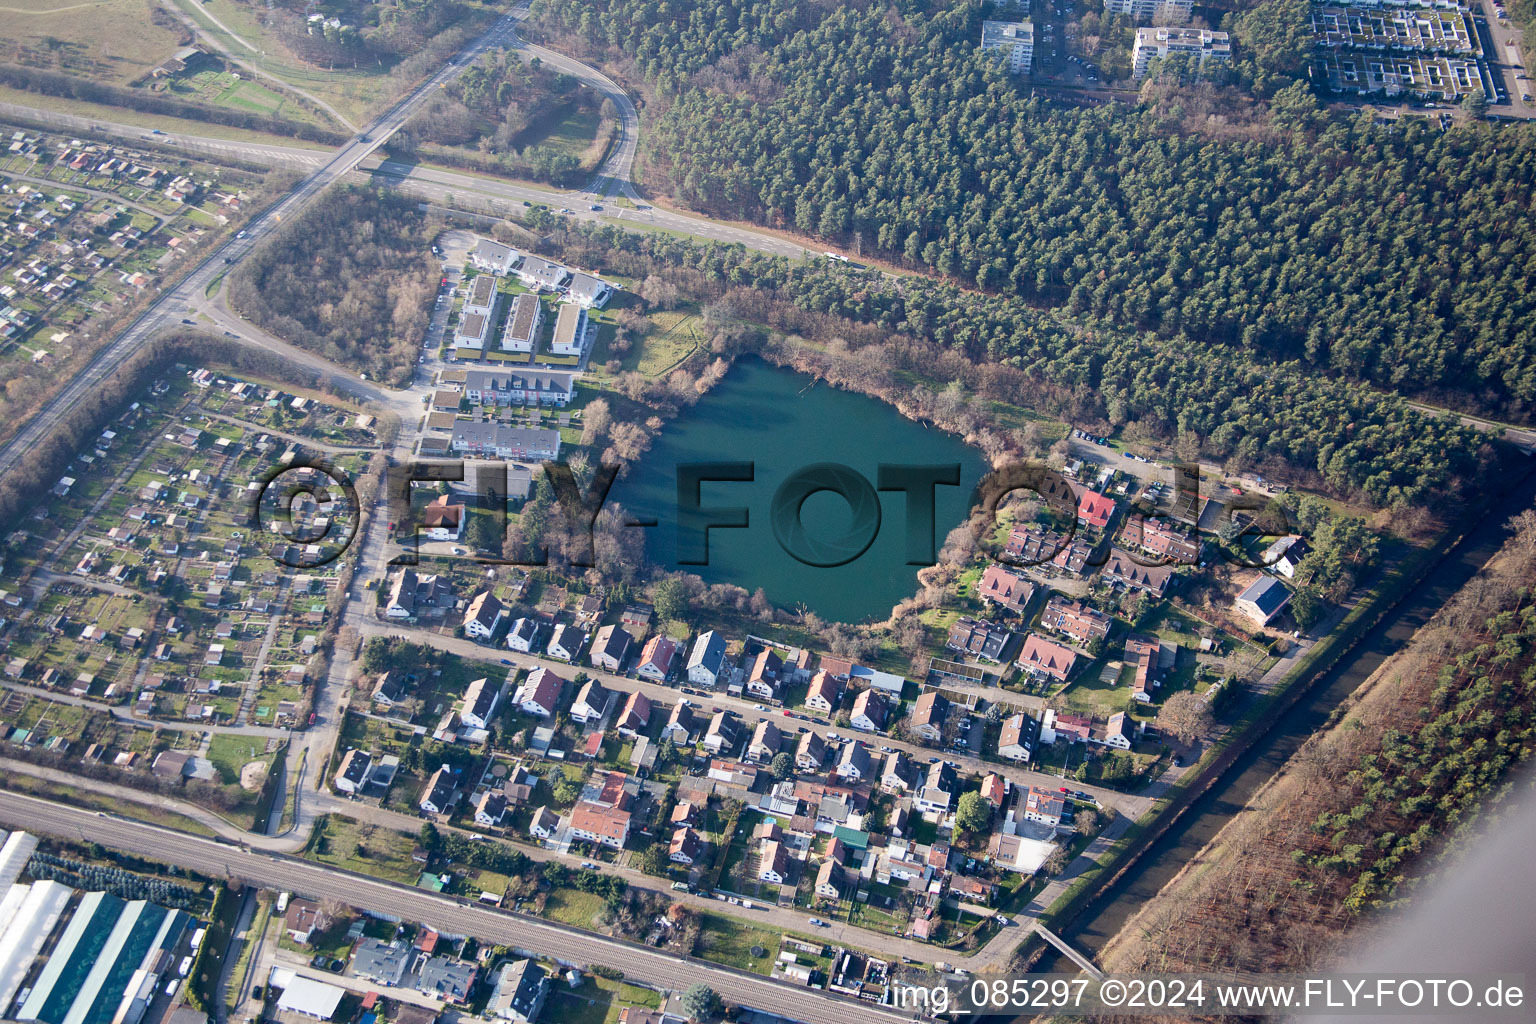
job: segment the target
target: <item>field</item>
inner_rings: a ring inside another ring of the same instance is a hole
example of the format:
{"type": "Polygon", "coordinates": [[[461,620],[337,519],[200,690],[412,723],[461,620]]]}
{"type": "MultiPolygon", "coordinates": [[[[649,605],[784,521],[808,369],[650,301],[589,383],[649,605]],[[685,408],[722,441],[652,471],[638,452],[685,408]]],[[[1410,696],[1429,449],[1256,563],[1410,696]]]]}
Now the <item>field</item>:
{"type": "Polygon", "coordinates": [[[621,1009],[626,1006],[641,1006],[655,1009],[660,1007],[660,997],[658,993],[632,984],[588,975],[575,990],[562,985],[551,986],[545,1009],[551,1019],[567,1024],[616,1024],[621,1009]]]}
{"type": "Polygon", "coordinates": [[[244,77],[237,73],[204,68],[191,74],[178,75],[171,79],[167,91],[178,99],[224,106],[265,116],[318,123],[324,123],[290,95],[286,95],[251,77],[244,77]]]}
{"type": "Polygon", "coordinates": [[[55,70],[121,86],[139,78],[176,51],[181,44],[181,33],[164,14],[155,16],[158,5],[149,0],[8,0],[0,10],[0,33],[9,43],[5,59],[24,65],[55,70]]]}
{"type": "Polygon", "coordinates": [[[716,915],[704,914],[701,921],[701,928],[696,954],[714,962],[766,975],[770,972],[779,948],[782,935],[775,931],[748,925],[716,915]],[[751,954],[754,946],[765,950],[765,956],[756,957],[751,954]]]}
{"type": "Polygon", "coordinates": [[[322,834],[318,829],[305,854],[309,859],[387,880],[409,884],[414,883],[420,874],[420,866],[410,858],[415,845],[414,839],[391,829],[365,825],[346,817],[331,815],[322,834]]]}
{"type": "Polygon", "coordinates": [[[600,124],[600,117],[596,111],[575,109],[558,121],[552,123],[544,133],[522,140],[524,146],[541,146],[582,159],[592,146],[600,124]]]}

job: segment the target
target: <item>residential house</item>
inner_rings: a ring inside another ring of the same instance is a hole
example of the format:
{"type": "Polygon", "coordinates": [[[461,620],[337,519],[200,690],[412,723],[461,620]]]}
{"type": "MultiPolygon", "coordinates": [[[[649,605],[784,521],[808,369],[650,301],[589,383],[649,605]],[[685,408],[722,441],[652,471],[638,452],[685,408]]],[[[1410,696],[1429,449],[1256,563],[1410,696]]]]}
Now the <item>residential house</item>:
{"type": "Polygon", "coordinates": [[[489,239],[480,238],[475,246],[469,252],[469,262],[477,269],[496,276],[506,276],[522,259],[521,254],[516,250],[489,239]]]}
{"type": "Polygon", "coordinates": [[[602,308],[614,292],[614,286],[592,275],[575,271],[565,289],[566,298],[584,308],[602,308]]]}
{"type": "Polygon", "coordinates": [[[419,802],[419,807],[423,812],[434,815],[446,813],[452,806],[456,798],[455,774],[448,765],[442,765],[428,779],[419,802]]]}
{"type": "Polygon", "coordinates": [[[466,516],[464,503],[455,500],[451,494],[442,494],[427,505],[422,517],[422,525],[428,538],[435,541],[457,541],[462,537],[466,516]]]}
{"type": "Polygon", "coordinates": [[[998,624],[972,618],[964,617],[959,619],[951,626],[945,644],[946,648],[966,656],[997,662],[1004,658],[1013,636],[1009,630],[998,624]]]}
{"type": "Polygon", "coordinates": [[[492,995],[487,1004],[485,1013],[495,1020],[510,1021],[514,1024],[532,1024],[538,1017],[545,1001],[547,985],[544,971],[533,959],[523,959],[504,964],[497,973],[492,995]]]}
{"type": "Polygon", "coordinates": [[[1128,518],[1120,534],[1119,540],[1126,546],[1139,549],[1177,564],[1193,565],[1198,564],[1200,546],[1197,540],[1188,537],[1166,517],[1135,514],[1128,518]]]}
{"type": "Polygon", "coordinates": [[[495,420],[458,420],[454,423],[449,443],[450,452],[463,456],[476,456],[509,460],[558,461],[560,442],[559,430],[550,428],[513,427],[495,420]]]}
{"type": "Polygon", "coordinates": [[[761,764],[767,764],[779,753],[782,741],[782,733],[770,720],[764,719],[758,723],[753,733],[746,752],[747,760],[761,764]]]}
{"type": "Polygon", "coordinates": [[[855,699],[850,716],[850,724],[853,729],[869,732],[879,732],[884,729],[888,712],[888,708],[882,693],[873,689],[866,689],[861,691],[855,699]]]}
{"type": "Polygon", "coordinates": [[[741,741],[741,722],[728,711],[723,710],[715,714],[703,741],[703,745],[710,754],[717,755],[734,751],[741,741]]]}
{"type": "Polygon", "coordinates": [[[463,621],[463,628],[466,635],[474,639],[481,640],[489,639],[494,633],[505,613],[502,602],[488,589],[475,594],[466,609],[463,621]]]}
{"type": "Polygon", "coordinates": [[[591,664],[595,667],[616,673],[620,671],[627,657],[632,640],[631,636],[617,625],[610,624],[598,630],[589,657],[591,664]]]}
{"type": "Polygon", "coordinates": [[[1131,684],[1131,696],[1141,703],[1149,703],[1153,700],[1152,689],[1159,685],[1158,670],[1162,647],[1161,641],[1156,636],[1132,635],[1127,637],[1124,647],[1124,660],[1126,665],[1133,667],[1134,671],[1131,684]]]}
{"type": "Polygon", "coordinates": [[[697,832],[688,827],[681,827],[674,831],[669,846],[669,858],[672,862],[691,866],[698,858],[702,850],[702,844],[697,832]]]}
{"type": "Polygon", "coordinates": [[[533,653],[537,645],[541,627],[536,619],[529,617],[520,617],[513,622],[509,630],[506,640],[509,649],[522,653],[533,653]]]}
{"type": "Polygon", "coordinates": [[[1030,633],[1027,637],[1017,660],[1019,667],[1037,679],[1050,679],[1064,683],[1073,673],[1076,663],[1077,654],[1070,649],[1045,639],[1037,634],[1030,633]]]}
{"type": "Polygon", "coordinates": [[[384,942],[378,939],[366,938],[359,942],[353,953],[351,964],[351,975],[368,983],[384,986],[396,986],[401,982],[408,964],[415,954],[405,945],[384,942]]]}
{"type": "Polygon", "coordinates": [[[649,639],[643,647],[640,661],[636,668],[636,673],[639,677],[656,682],[665,682],[672,670],[680,645],[675,641],[661,634],[657,634],[649,639]]]}
{"type": "Polygon", "coordinates": [[[477,824],[487,827],[494,827],[500,825],[508,806],[508,800],[503,792],[492,789],[483,793],[476,804],[474,817],[477,824]]]}
{"type": "Polygon", "coordinates": [[[284,928],[290,939],[300,945],[309,945],[314,932],[322,921],[322,912],[319,904],[312,900],[300,898],[291,898],[285,911],[284,928]]]}
{"type": "Polygon", "coordinates": [[[558,709],[559,697],[564,685],[564,680],[549,669],[542,666],[533,670],[524,680],[515,692],[514,703],[525,713],[544,718],[552,717],[558,709]]]}
{"type": "Polygon", "coordinates": [[[1048,601],[1040,619],[1040,627],[1067,635],[1079,643],[1086,644],[1107,638],[1113,620],[1107,615],[1080,601],[1069,601],[1059,596],[1054,596],[1048,601]]]}
{"type": "Polygon", "coordinates": [[[347,751],[333,780],[333,787],[338,792],[350,795],[356,794],[367,780],[372,762],[371,753],[357,748],[352,748],[347,751]]]}
{"type": "Polygon", "coordinates": [[[935,689],[921,695],[914,704],[908,720],[908,726],[913,734],[930,743],[937,743],[942,737],[944,727],[950,708],[950,702],[935,689]]]}
{"type": "Polygon", "coordinates": [[[688,704],[680,703],[674,706],[667,722],[663,727],[660,738],[669,740],[676,746],[690,746],[698,734],[699,729],[688,704]]]}
{"type": "Polygon", "coordinates": [[[1007,791],[1007,783],[999,774],[992,772],[986,775],[982,781],[980,788],[980,795],[996,810],[1003,806],[1007,791]]]}
{"type": "Polygon", "coordinates": [[[800,735],[796,748],[795,760],[797,770],[804,772],[819,772],[826,761],[826,746],[821,736],[812,730],[800,735]]]}
{"type": "Polygon", "coordinates": [[[777,884],[782,884],[788,876],[790,859],[786,848],[782,842],[775,840],[767,840],[760,846],[758,876],[761,881],[777,884]]]}
{"type": "Polygon", "coordinates": [[[540,807],[533,814],[530,820],[529,827],[530,834],[536,838],[543,839],[551,839],[558,833],[559,816],[547,807],[540,807]]]}
{"type": "Polygon", "coordinates": [[[545,650],[546,656],[553,659],[571,663],[575,661],[586,643],[587,635],[576,627],[561,623],[555,626],[545,650]]]}
{"type": "Polygon", "coordinates": [[[385,614],[387,618],[398,620],[409,620],[432,614],[451,605],[453,599],[451,591],[446,580],[436,575],[423,576],[410,569],[402,569],[392,580],[386,599],[385,614]]]}
{"type": "Polygon", "coordinates": [[[903,751],[894,751],[886,755],[880,781],[882,787],[897,793],[906,793],[913,790],[922,776],[918,767],[903,751]]]}
{"type": "Polygon", "coordinates": [[[781,658],[773,651],[765,648],[758,652],[750,662],[745,682],[745,691],[763,700],[773,700],[777,699],[781,684],[780,675],[783,667],[781,658]]]}
{"type": "Polygon", "coordinates": [[[914,808],[920,812],[941,814],[948,813],[959,790],[959,784],[955,771],[947,763],[939,761],[930,766],[922,784],[914,795],[914,808]]]}
{"type": "Polygon", "coordinates": [[[1120,583],[1130,588],[1140,590],[1155,597],[1163,597],[1174,579],[1174,567],[1169,565],[1158,565],[1150,566],[1138,564],[1130,554],[1117,547],[1112,547],[1108,558],[1101,571],[1105,579],[1113,583],[1120,583]]]}
{"type": "Polygon", "coordinates": [[[813,675],[804,703],[807,708],[828,715],[834,714],[841,705],[846,677],[838,677],[823,669],[813,675]]]}
{"type": "Polygon", "coordinates": [[[1032,599],[1035,591],[1035,585],[1015,571],[998,564],[990,564],[984,571],[977,593],[985,603],[994,604],[1015,614],[1022,614],[1032,599]]]}
{"type": "MultiPolygon", "coordinates": [[[[574,394],[575,374],[564,371],[519,369],[470,369],[464,372],[463,395],[472,405],[559,407],[568,405],[574,394]]],[[[508,320],[510,326],[517,320],[518,311],[515,306],[508,320]]],[[[509,487],[509,497],[518,494],[509,487]]],[[[452,411],[459,409],[455,400],[452,411]]],[[[531,329],[536,333],[537,323],[531,329]]]]}
{"type": "Polygon", "coordinates": [[[631,798],[627,787],[628,777],[621,772],[609,772],[603,779],[600,790],[590,797],[585,796],[577,802],[570,814],[571,837],[619,849],[625,846],[631,823],[631,798]]]}
{"type": "Polygon", "coordinates": [[[825,859],[819,865],[815,886],[815,893],[820,898],[836,900],[840,897],[843,878],[843,866],[833,859],[825,859]]]}
{"type": "Polygon", "coordinates": [[[1311,553],[1311,549],[1304,539],[1297,536],[1280,537],[1262,553],[1260,561],[1271,570],[1287,579],[1293,579],[1303,559],[1311,553]]]}
{"type": "Polygon", "coordinates": [[[1293,594],[1274,577],[1261,576],[1242,591],[1235,602],[1236,609],[1258,627],[1266,627],[1290,604],[1293,594]]]}
{"type": "Polygon", "coordinates": [[[1040,738],[1040,721],[1031,715],[1023,713],[1017,713],[1004,719],[1000,727],[997,745],[997,756],[1014,761],[1027,762],[1031,759],[1033,750],[1040,738]]]}
{"type": "Polygon", "coordinates": [[[471,682],[466,690],[459,718],[462,724],[469,729],[487,729],[492,722],[500,694],[500,683],[492,684],[488,678],[480,678],[471,682]]]}
{"type": "Polygon", "coordinates": [[[857,782],[869,777],[872,769],[869,748],[860,740],[853,740],[846,743],[842,748],[835,771],[836,775],[847,782],[857,782]]]}
{"type": "Polygon", "coordinates": [[[587,311],[578,304],[562,304],[559,308],[550,345],[550,352],[557,356],[579,356],[583,349],[587,333],[588,323],[587,311]]]}
{"type": "Polygon", "coordinates": [[[691,684],[714,689],[723,670],[726,647],[724,640],[717,631],[711,630],[699,635],[695,640],[687,666],[688,679],[691,684]]]}
{"type": "Polygon", "coordinates": [[[1078,523],[1091,529],[1102,531],[1107,527],[1116,509],[1116,501],[1092,490],[1085,490],[1078,499],[1077,518],[1078,523]]]}
{"type": "Polygon", "coordinates": [[[416,989],[422,993],[455,1005],[465,1005],[478,977],[478,965],[444,956],[434,956],[422,965],[417,976],[416,989]]]}
{"type": "Polygon", "coordinates": [[[651,701],[638,690],[631,693],[623,706],[614,726],[621,735],[632,738],[647,729],[651,709],[651,701]]]}
{"type": "Polygon", "coordinates": [[[1065,810],[1065,799],[1062,793],[1030,786],[1025,797],[1024,819],[1053,827],[1059,826],[1065,810]]]}
{"type": "Polygon", "coordinates": [[[582,686],[570,711],[570,715],[572,719],[583,724],[591,724],[601,721],[606,714],[612,702],[613,694],[605,688],[596,679],[591,679],[582,686]]]}
{"type": "Polygon", "coordinates": [[[538,296],[530,293],[521,293],[514,296],[504,321],[501,342],[501,350],[530,355],[534,350],[542,320],[543,306],[538,296]]]}

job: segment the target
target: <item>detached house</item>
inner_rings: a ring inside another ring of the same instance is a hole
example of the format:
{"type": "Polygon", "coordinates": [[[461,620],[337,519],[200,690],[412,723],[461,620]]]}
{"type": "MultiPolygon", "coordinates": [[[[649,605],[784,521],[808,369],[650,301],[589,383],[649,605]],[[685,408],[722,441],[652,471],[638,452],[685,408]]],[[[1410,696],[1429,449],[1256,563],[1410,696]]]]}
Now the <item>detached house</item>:
{"type": "Polygon", "coordinates": [[[937,742],[942,738],[943,730],[950,708],[949,701],[936,690],[922,694],[914,704],[908,720],[909,726],[913,733],[929,743],[937,742]]]}
{"type": "Polygon", "coordinates": [[[745,683],[745,690],[754,696],[767,700],[776,700],[781,684],[780,677],[783,666],[780,657],[772,650],[762,649],[751,661],[745,683]]]}
{"type": "Polygon", "coordinates": [[[844,687],[844,680],[822,669],[813,676],[804,702],[806,707],[824,714],[831,715],[841,706],[844,687]]]}
{"type": "Polygon", "coordinates": [[[855,729],[868,732],[878,732],[884,730],[887,714],[887,707],[883,694],[873,689],[865,689],[859,693],[854,702],[850,718],[850,725],[855,729]]]}
{"type": "Polygon", "coordinates": [[[1022,669],[1038,679],[1047,678],[1064,683],[1074,672],[1077,654],[1070,649],[1047,640],[1035,634],[1029,634],[1016,662],[1022,669]]]}
{"type": "Polygon", "coordinates": [[[1007,718],[1002,722],[998,738],[997,751],[998,756],[1010,760],[1025,762],[1030,760],[1035,744],[1039,741],[1040,727],[1039,721],[1030,715],[1019,713],[1007,718]]]}
{"type": "Polygon", "coordinates": [[[499,684],[492,684],[488,678],[480,678],[472,681],[466,691],[460,716],[462,724],[471,729],[487,729],[491,723],[498,701],[500,688],[499,684]]]}
{"type": "Polygon", "coordinates": [[[418,805],[422,811],[433,815],[446,813],[452,806],[456,797],[455,775],[449,766],[443,764],[427,781],[418,805]]]}
{"type": "Polygon", "coordinates": [[[541,666],[529,674],[518,688],[514,697],[514,702],[525,713],[544,718],[552,717],[558,708],[558,700],[565,681],[547,668],[541,666]]]}
{"type": "Polygon", "coordinates": [[[795,757],[797,770],[804,772],[820,772],[826,760],[826,750],[825,743],[820,735],[812,731],[800,735],[797,745],[795,757]]]}
{"type": "Polygon", "coordinates": [[[680,703],[675,705],[662,731],[660,738],[669,740],[676,746],[689,746],[698,734],[699,728],[687,704],[680,703]]]}
{"type": "Polygon", "coordinates": [[[610,624],[598,630],[589,655],[592,666],[614,673],[619,672],[628,654],[632,639],[628,633],[615,624],[610,624]]]}
{"type": "Polygon", "coordinates": [[[621,711],[615,724],[615,728],[621,735],[632,738],[644,731],[647,727],[651,710],[651,701],[638,690],[630,694],[621,711]]]}
{"type": "Polygon", "coordinates": [[[466,635],[477,640],[489,639],[494,633],[504,614],[504,609],[501,603],[490,590],[484,590],[474,596],[465,611],[463,626],[466,635]]]}
{"type": "Polygon", "coordinates": [[[746,756],[749,761],[762,764],[768,763],[779,753],[782,742],[782,733],[771,721],[765,719],[758,722],[748,746],[746,756]]]}
{"type": "Polygon", "coordinates": [[[584,724],[597,723],[605,716],[612,701],[613,694],[607,690],[596,680],[588,680],[580,690],[570,712],[571,719],[584,724]]]}
{"type": "Polygon", "coordinates": [[[680,645],[670,638],[658,634],[645,643],[636,672],[637,676],[656,682],[663,682],[669,677],[680,645]]]}
{"type": "Polygon", "coordinates": [[[985,603],[997,605],[1015,614],[1021,614],[1033,598],[1035,586],[1021,575],[1001,565],[994,564],[988,566],[984,572],[978,590],[978,595],[985,603]]]}
{"type": "Polygon", "coordinates": [[[712,689],[716,687],[723,668],[726,648],[725,642],[715,630],[709,630],[696,638],[687,666],[687,675],[691,684],[712,689]]]}

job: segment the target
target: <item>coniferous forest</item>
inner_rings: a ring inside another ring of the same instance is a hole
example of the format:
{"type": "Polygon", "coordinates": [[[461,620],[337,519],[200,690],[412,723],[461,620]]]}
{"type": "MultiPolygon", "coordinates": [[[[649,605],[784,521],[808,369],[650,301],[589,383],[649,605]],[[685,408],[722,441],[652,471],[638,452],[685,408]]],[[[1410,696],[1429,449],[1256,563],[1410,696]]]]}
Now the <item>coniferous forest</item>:
{"type": "Polygon", "coordinates": [[[1260,111],[1244,131],[1208,129],[1173,102],[1082,107],[1030,98],[1028,79],[1012,79],[976,50],[987,3],[791,3],[786,0],[732,0],[703,4],[632,0],[538,0],[535,9],[546,34],[632,67],[651,93],[644,130],[648,183],[688,207],[810,233],[853,252],[936,272],[964,285],[1229,351],[1245,364],[1297,362],[1317,373],[1527,421],[1536,392],[1536,222],[1530,217],[1536,141],[1528,130],[1473,122],[1445,131],[1420,120],[1393,122],[1321,109],[1308,84],[1290,77],[1304,32],[1281,30],[1308,10],[1294,0],[1271,0],[1231,23],[1242,56],[1225,94],[1260,111]]]}

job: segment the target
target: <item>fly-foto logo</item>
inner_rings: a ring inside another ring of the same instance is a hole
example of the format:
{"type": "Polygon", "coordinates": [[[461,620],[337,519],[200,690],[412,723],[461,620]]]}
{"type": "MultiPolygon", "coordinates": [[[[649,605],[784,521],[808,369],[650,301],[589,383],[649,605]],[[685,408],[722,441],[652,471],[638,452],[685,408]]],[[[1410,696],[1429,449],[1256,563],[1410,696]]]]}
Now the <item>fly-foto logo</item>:
{"type": "MultiPolygon", "coordinates": [[[[936,562],[938,488],[960,486],[961,465],[879,463],[873,481],[851,466],[818,461],[793,472],[778,484],[765,510],[776,541],[787,554],[808,567],[829,568],[852,563],[868,550],[885,524],[880,492],[903,494],[904,558],[908,565],[925,566],[936,562]],[[849,510],[835,528],[807,518],[807,500],[821,492],[837,495],[849,510]]],[[[1019,462],[992,471],[977,486],[969,506],[982,516],[978,535],[990,534],[999,510],[1010,496],[1031,495],[1040,500],[1054,543],[1023,553],[1000,552],[997,560],[1017,566],[1045,565],[1076,543],[1089,491],[1043,463],[1019,462]]],[[[710,530],[749,528],[754,510],[747,505],[704,505],[703,484],[754,483],[757,469],[752,461],[681,463],[676,469],[675,533],[678,565],[708,566],[710,530]]],[[[563,548],[569,565],[593,566],[593,528],[620,468],[601,465],[583,490],[566,464],[546,462],[541,467],[551,485],[568,534],[563,548]]],[[[1108,551],[1096,542],[1103,536],[1146,538],[1162,524],[1178,532],[1199,518],[1202,500],[1198,465],[1174,466],[1176,497],[1171,509],[1159,509],[1144,501],[1131,503],[1122,520],[1098,524],[1084,566],[1103,565],[1108,551]]],[[[1245,541],[1295,532],[1282,506],[1258,495],[1226,497],[1217,530],[1223,540],[1222,557],[1234,564],[1258,568],[1270,563],[1246,553],[1245,541]]],[[[461,483],[466,479],[464,462],[411,462],[391,468],[388,492],[392,516],[410,549],[391,564],[415,564],[420,524],[412,521],[411,492],[414,483],[461,483]]],[[[494,518],[497,537],[505,537],[509,521],[507,463],[478,462],[474,497],[480,510],[494,518]]],[[[1197,565],[1201,548],[1197,541],[1164,554],[1147,554],[1143,543],[1127,543],[1126,555],[1142,566],[1197,565]]],[[[512,557],[477,553],[477,560],[491,564],[541,566],[549,564],[548,546],[541,544],[512,557]]],[[[656,519],[625,521],[632,528],[667,528],[656,519]]]]}

